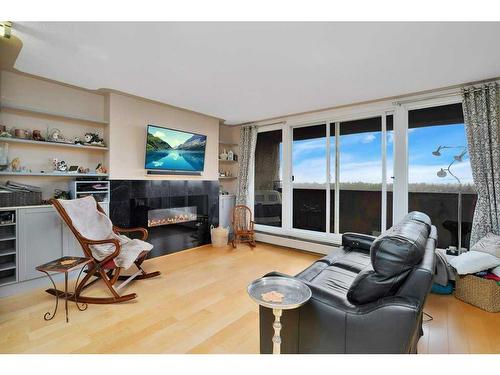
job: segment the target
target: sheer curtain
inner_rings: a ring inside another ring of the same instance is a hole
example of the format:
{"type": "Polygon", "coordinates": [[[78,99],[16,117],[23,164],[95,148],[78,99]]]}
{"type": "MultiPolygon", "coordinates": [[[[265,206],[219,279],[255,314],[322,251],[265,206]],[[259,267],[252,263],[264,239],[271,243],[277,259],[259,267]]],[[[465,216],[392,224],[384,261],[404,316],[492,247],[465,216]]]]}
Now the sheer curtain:
{"type": "Polygon", "coordinates": [[[249,183],[249,172],[254,161],[254,157],[257,137],[257,126],[243,126],[240,131],[240,148],[238,182],[238,187],[236,203],[248,205],[249,183]]]}
{"type": "Polygon", "coordinates": [[[471,246],[489,232],[500,235],[500,167],[499,112],[499,101],[497,83],[489,83],[476,87],[470,87],[462,89],[464,118],[466,127],[467,139],[473,178],[478,196],[473,219],[470,242],[471,246]]]}

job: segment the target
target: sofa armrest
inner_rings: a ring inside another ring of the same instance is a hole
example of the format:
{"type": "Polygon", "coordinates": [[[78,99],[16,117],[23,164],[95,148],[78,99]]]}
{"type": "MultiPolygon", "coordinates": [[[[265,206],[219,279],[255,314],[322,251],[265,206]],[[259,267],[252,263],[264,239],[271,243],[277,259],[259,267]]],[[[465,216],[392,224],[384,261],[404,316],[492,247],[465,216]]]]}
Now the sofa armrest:
{"type": "Polygon", "coordinates": [[[357,233],[347,232],[342,235],[342,246],[346,249],[356,249],[368,253],[370,252],[370,248],[376,237],[374,236],[357,233]]]}

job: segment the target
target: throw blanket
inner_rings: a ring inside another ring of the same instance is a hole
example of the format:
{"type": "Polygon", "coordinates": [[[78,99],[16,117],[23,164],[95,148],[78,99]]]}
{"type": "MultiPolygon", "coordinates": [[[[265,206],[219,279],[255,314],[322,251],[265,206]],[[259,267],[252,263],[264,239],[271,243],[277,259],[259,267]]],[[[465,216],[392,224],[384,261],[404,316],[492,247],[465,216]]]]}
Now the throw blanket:
{"type": "Polygon", "coordinates": [[[453,275],[446,258],[446,253],[442,253],[441,251],[436,251],[436,272],[433,281],[438,284],[442,286],[446,286],[449,281],[453,279],[453,275]]]}
{"type": "MultiPolygon", "coordinates": [[[[104,214],[98,211],[97,207],[97,203],[93,197],[85,197],[83,198],[68,200],[58,200],[66,211],[72,221],[73,225],[82,236],[92,240],[117,239],[121,245],[121,250],[118,256],[114,260],[116,266],[128,269],[134,262],[142,251],[150,251],[154,246],[144,241],[136,239],[131,239],[123,235],[118,235],[113,232],[113,225],[110,219],[104,214]]],[[[103,244],[99,245],[90,245],[93,256],[100,261],[107,257],[115,251],[115,246],[112,244],[103,244]]]]}

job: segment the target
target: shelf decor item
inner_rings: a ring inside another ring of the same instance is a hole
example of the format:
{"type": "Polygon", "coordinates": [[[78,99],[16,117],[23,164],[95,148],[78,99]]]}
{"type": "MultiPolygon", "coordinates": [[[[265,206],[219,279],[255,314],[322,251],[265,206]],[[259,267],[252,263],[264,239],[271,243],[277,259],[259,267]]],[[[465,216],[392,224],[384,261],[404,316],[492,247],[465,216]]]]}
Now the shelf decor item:
{"type": "Polygon", "coordinates": [[[3,171],[7,169],[9,165],[8,155],[9,147],[7,143],[3,142],[0,145],[0,171],[3,171]]]}

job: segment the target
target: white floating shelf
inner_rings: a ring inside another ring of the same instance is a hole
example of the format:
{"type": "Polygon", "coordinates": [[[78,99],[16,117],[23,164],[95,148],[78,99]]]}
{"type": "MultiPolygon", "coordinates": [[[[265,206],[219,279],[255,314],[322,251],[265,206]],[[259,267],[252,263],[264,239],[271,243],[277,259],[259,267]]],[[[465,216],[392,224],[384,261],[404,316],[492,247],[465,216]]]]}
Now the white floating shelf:
{"type": "Polygon", "coordinates": [[[108,125],[108,122],[106,121],[79,116],[64,113],[48,111],[36,108],[7,103],[1,103],[1,110],[21,111],[30,113],[35,115],[42,116],[47,116],[60,118],[69,120],[78,121],[88,122],[96,124],[104,125],[108,125]]]}
{"type": "Polygon", "coordinates": [[[0,171],[0,176],[4,175],[7,176],[39,176],[62,177],[108,177],[108,174],[83,173],[64,173],[50,172],[46,173],[32,172],[10,172],[0,171]]]}
{"type": "Polygon", "coordinates": [[[219,159],[219,162],[224,163],[229,163],[233,164],[238,162],[234,160],[229,160],[219,159]]]}
{"type": "Polygon", "coordinates": [[[107,151],[109,147],[91,146],[81,145],[79,144],[63,143],[43,141],[38,141],[25,139],[5,137],[0,137],[0,142],[7,142],[27,144],[46,146],[65,147],[70,148],[74,148],[87,150],[89,149],[94,150],[107,151]]]}
{"type": "Polygon", "coordinates": [[[237,178],[238,177],[221,177],[223,176],[219,177],[219,180],[233,180],[237,178]]]}
{"type": "Polygon", "coordinates": [[[229,146],[233,146],[235,147],[239,145],[235,143],[227,142],[219,141],[219,144],[229,146]]]}

